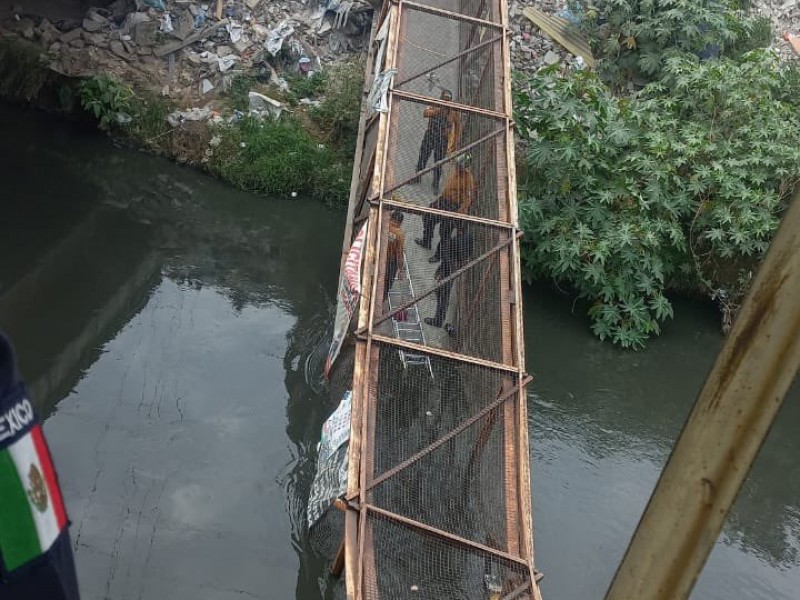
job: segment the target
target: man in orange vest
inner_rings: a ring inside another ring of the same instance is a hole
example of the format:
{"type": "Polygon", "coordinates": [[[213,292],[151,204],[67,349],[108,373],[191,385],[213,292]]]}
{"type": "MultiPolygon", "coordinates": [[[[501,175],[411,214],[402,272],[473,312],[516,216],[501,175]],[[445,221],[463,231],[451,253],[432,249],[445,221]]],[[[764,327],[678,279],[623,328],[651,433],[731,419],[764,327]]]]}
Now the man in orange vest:
{"type": "MultiPolygon", "coordinates": [[[[470,169],[472,159],[469,153],[458,155],[455,160],[456,168],[449,176],[441,194],[429,207],[464,214],[468,214],[477,193],[475,181],[470,169]]],[[[416,243],[426,249],[430,249],[435,226],[440,223],[440,242],[433,257],[428,260],[432,263],[440,261],[442,241],[449,239],[456,224],[455,220],[425,213],[423,217],[423,237],[415,239],[416,243]]]]}
{"type": "Polygon", "coordinates": [[[387,299],[390,290],[397,275],[404,267],[404,233],[401,227],[404,218],[404,214],[399,209],[392,212],[389,223],[387,249],[386,268],[383,299],[387,299]]]}
{"type": "MultiPolygon", "coordinates": [[[[460,133],[460,116],[457,111],[446,107],[430,105],[424,110],[423,115],[428,121],[427,128],[421,144],[416,171],[418,172],[424,169],[433,153],[434,162],[440,162],[447,154],[455,151],[460,133]]],[[[433,187],[434,193],[438,193],[442,170],[441,164],[433,170],[433,187]]],[[[452,101],[452,93],[448,90],[443,90],[440,97],[444,101],[452,101]]],[[[419,183],[421,177],[417,176],[411,183],[419,183]]]]}

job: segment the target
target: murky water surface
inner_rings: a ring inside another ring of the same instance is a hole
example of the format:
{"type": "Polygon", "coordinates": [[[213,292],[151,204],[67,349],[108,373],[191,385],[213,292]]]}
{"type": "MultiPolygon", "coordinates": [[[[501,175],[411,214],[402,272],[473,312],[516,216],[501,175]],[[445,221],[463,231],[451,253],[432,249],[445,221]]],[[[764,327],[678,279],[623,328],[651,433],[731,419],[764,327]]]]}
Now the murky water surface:
{"type": "MultiPolygon", "coordinates": [[[[326,340],[337,273],[343,215],[300,200],[271,201],[238,192],[167,161],[115,148],[106,140],[42,116],[6,108],[0,118],[0,170],[3,186],[0,226],[0,324],[15,339],[26,378],[40,408],[66,496],[84,599],[224,600],[294,598],[309,600],[331,595],[325,567],[307,545],[303,509],[313,472],[318,429],[332,408],[306,375],[315,368],[314,349],[326,340]]],[[[682,302],[665,334],[643,353],[623,353],[593,339],[565,296],[530,288],[526,297],[528,366],[537,378],[530,397],[536,548],[546,598],[585,600],[603,595],[671,447],[721,343],[714,311],[682,302]]],[[[775,427],[698,584],[695,599],[797,599],[800,582],[800,408],[794,391],[775,427]]]]}

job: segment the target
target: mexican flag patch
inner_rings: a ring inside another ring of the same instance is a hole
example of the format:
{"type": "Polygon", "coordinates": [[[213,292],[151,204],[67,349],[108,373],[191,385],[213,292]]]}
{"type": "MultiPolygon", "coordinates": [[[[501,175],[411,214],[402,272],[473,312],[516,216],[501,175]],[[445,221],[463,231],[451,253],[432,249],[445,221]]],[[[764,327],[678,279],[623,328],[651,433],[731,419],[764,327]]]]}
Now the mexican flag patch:
{"type": "Polygon", "coordinates": [[[12,571],[47,551],[67,524],[66,514],[56,475],[40,425],[29,426],[35,422],[32,407],[26,398],[14,404],[6,413],[0,412],[0,551],[7,570],[12,571]],[[10,438],[11,444],[3,446],[10,438]]]}

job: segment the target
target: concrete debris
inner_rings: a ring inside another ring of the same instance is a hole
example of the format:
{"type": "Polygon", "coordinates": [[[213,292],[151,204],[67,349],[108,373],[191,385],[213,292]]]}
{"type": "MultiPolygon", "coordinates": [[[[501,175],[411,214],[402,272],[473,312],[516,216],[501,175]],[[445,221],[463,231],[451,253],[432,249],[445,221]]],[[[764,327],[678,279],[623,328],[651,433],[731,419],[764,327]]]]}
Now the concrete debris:
{"type": "Polygon", "coordinates": [[[558,53],[557,53],[552,50],[548,50],[545,55],[543,59],[544,63],[548,65],[552,65],[560,62],[561,58],[558,53]]]}
{"type": "Polygon", "coordinates": [[[288,19],[283,19],[278,26],[268,32],[268,35],[265,44],[266,49],[274,57],[279,53],[283,46],[285,40],[295,32],[294,28],[288,19]]]}
{"type": "Polygon", "coordinates": [[[202,121],[208,119],[211,115],[211,109],[207,107],[201,108],[193,108],[183,111],[176,111],[167,115],[166,119],[172,127],[176,127],[185,122],[190,121],[202,121]]]}
{"type": "Polygon", "coordinates": [[[270,117],[277,120],[280,116],[283,110],[283,104],[276,100],[267,96],[251,90],[248,95],[249,101],[249,111],[251,116],[266,117],[270,117]]]}
{"type": "MultiPolygon", "coordinates": [[[[39,43],[46,51],[51,68],[67,76],[109,75],[138,88],[165,95],[189,105],[216,101],[216,92],[230,89],[231,83],[238,76],[251,77],[263,85],[275,86],[281,93],[288,93],[290,76],[308,77],[335,64],[349,62],[367,50],[373,7],[365,0],[220,0],[114,0],[100,3],[105,8],[88,8],[81,19],[64,20],[54,23],[36,16],[35,9],[0,21],[0,36],[11,33],[39,43]]],[[[270,98],[257,110],[273,118],[284,108],[273,105],[270,98]]]]}

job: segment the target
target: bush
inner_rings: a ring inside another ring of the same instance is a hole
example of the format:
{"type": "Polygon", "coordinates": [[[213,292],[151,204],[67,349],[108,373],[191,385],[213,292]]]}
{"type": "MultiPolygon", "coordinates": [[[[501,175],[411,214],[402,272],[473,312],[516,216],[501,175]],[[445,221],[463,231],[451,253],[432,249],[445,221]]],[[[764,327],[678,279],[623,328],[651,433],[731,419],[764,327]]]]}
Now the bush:
{"type": "MultiPolygon", "coordinates": [[[[600,59],[600,70],[607,82],[614,86],[622,85],[632,80],[643,84],[658,78],[667,60],[677,54],[722,55],[740,54],[764,44],[764,20],[751,20],[735,1],[727,0],[595,0],[582,26],[594,46],[594,51],[600,59]]],[[[771,34],[765,42],[771,42],[771,34]]]]}
{"type": "Polygon", "coordinates": [[[302,197],[319,199],[332,206],[346,206],[349,192],[350,176],[350,166],[340,162],[333,151],[317,142],[298,122],[289,118],[281,121],[261,121],[254,118],[246,117],[233,126],[219,128],[216,132],[221,141],[214,151],[209,166],[210,170],[241,189],[272,195],[289,196],[293,191],[302,197]]]}
{"type": "Polygon", "coordinates": [[[135,95],[131,88],[107,76],[94,76],[82,81],[79,86],[79,90],[81,101],[81,106],[98,120],[101,129],[108,130],[115,124],[127,124],[132,120],[135,95]]]}
{"type": "Polygon", "coordinates": [[[528,276],[544,275],[566,283],[593,303],[589,311],[594,332],[625,347],[640,348],[673,310],[664,292],[678,281],[686,281],[721,299],[739,296],[747,280],[738,266],[750,266],[766,249],[800,173],[800,79],[793,70],[780,68],[775,57],[768,52],[754,51],[743,56],[741,62],[726,60],[700,62],[696,57],[675,57],[665,60],[662,81],[650,85],[634,98],[616,98],[592,72],[578,72],[561,79],[551,69],[521,83],[516,99],[518,129],[527,146],[520,209],[522,222],[528,233],[522,250],[528,276]]]}
{"type": "Polygon", "coordinates": [[[330,142],[335,144],[351,157],[354,153],[358,131],[364,81],[364,61],[354,61],[354,62],[336,67],[327,76],[325,82],[324,99],[319,107],[313,110],[311,114],[314,120],[323,131],[328,132],[330,142]]]}

